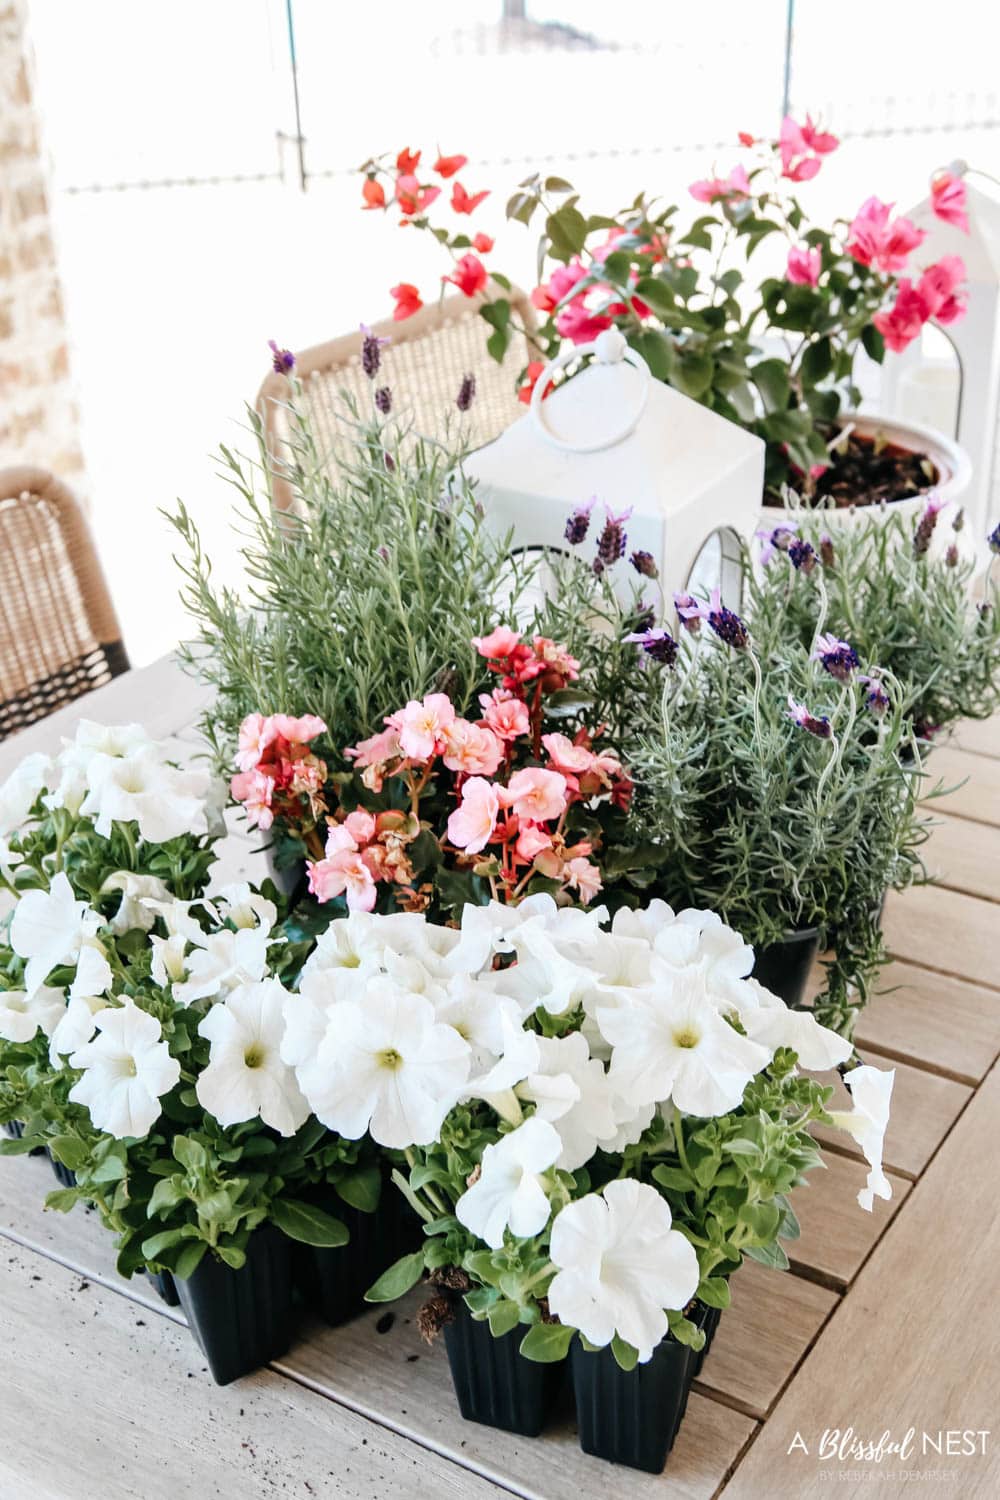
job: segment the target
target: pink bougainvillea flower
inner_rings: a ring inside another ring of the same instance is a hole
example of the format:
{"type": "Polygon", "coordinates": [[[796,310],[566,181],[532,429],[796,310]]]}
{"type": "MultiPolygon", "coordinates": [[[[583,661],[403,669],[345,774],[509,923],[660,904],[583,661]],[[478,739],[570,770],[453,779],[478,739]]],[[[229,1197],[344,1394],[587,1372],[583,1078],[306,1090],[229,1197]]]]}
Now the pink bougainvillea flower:
{"type": "Polygon", "coordinates": [[[602,883],[599,868],[586,858],[578,856],[568,861],[564,869],[564,877],[567,885],[576,890],[582,902],[587,904],[597,896],[602,888],[602,883]]]}
{"type": "Polygon", "coordinates": [[[402,148],[397,155],[396,162],[397,171],[404,175],[411,175],[415,173],[421,159],[421,151],[412,152],[407,148],[402,148]]]}
{"type": "Polygon", "coordinates": [[[239,773],[231,779],[230,788],[233,799],[243,804],[249,826],[255,825],[265,831],[272,826],[274,817],[272,803],[274,785],[272,779],[261,771],[255,769],[239,773]]]}
{"type": "Polygon", "coordinates": [[[551,733],[542,736],[542,743],[549,756],[552,767],[562,773],[578,775],[593,769],[595,760],[593,752],[583,745],[576,745],[565,735],[558,733],[551,733]]]}
{"type": "Polygon", "coordinates": [[[522,823],[519,827],[518,835],[515,845],[515,853],[518,859],[526,863],[532,863],[540,852],[552,847],[552,838],[547,832],[532,823],[522,823]]]}
{"type": "Polygon", "coordinates": [[[738,134],[738,140],[740,145],[746,148],[752,148],[756,143],[756,138],[748,132],[741,130],[738,134]]]}
{"type": "Polygon", "coordinates": [[[778,145],[782,166],[782,176],[793,181],[806,181],[815,177],[821,168],[821,156],[836,149],[839,144],[838,138],[829,133],[820,131],[808,115],[805,123],[801,125],[790,116],[785,116],[781,126],[778,145]]]}
{"type": "MultiPolygon", "coordinates": [[[[546,367],[544,361],[529,361],[522,382],[518,389],[517,393],[518,401],[526,405],[531,402],[534,388],[546,367]]],[[[554,381],[549,381],[543,392],[542,399],[548,398],[554,388],[554,381]]]]}
{"type": "Polygon", "coordinates": [[[439,155],[432,169],[443,178],[451,178],[467,164],[468,159],[466,155],[457,154],[450,156],[439,155]]]}
{"type": "Polygon", "coordinates": [[[439,196],[441,191],[437,186],[422,187],[413,174],[403,174],[396,179],[395,200],[404,216],[409,217],[423,213],[439,196]]]}
{"type": "Polygon", "coordinates": [[[306,715],[295,717],[283,714],[275,714],[272,719],[273,728],[279,736],[291,745],[305,745],[318,736],[326,732],[327,727],[324,721],[315,715],[306,715]]]}
{"type": "Polygon", "coordinates": [[[448,837],[453,844],[470,854],[480,852],[493,836],[500,808],[498,788],[481,777],[472,777],[463,785],[461,804],[450,814],[447,827],[448,837]]]}
{"type": "Polygon", "coordinates": [[[508,627],[499,625],[487,636],[473,638],[472,643],[480,655],[490,661],[500,662],[511,655],[520,642],[520,633],[512,630],[508,627]]]}
{"type": "Polygon", "coordinates": [[[502,743],[490,728],[479,726],[461,718],[457,718],[443,730],[443,762],[448,768],[468,776],[490,777],[494,775],[504,758],[504,748],[502,743]]]}
{"type": "Polygon", "coordinates": [[[398,321],[408,318],[421,309],[423,304],[416,286],[408,283],[401,283],[391,289],[391,294],[395,300],[396,304],[393,311],[393,318],[398,321]]]}
{"type": "Polygon", "coordinates": [[[555,321],[557,330],[561,336],[578,345],[593,342],[599,334],[612,326],[614,320],[609,311],[597,312],[589,310],[583,301],[574,299],[557,313],[555,321]]]}
{"type": "Polygon", "coordinates": [[[698,201],[713,203],[720,200],[736,200],[750,196],[751,187],[745,167],[741,164],[734,168],[726,179],[716,178],[699,180],[689,186],[691,196],[698,201]]]}
{"type": "Polygon", "coordinates": [[[571,294],[578,285],[587,278],[589,273],[579,257],[575,257],[568,265],[556,267],[548,282],[536,287],[531,294],[531,300],[538,309],[545,312],[552,311],[571,294]]]}
{"type": "Polygon", "coordinates": [[[894,352],[901,352],[918,336],[927,318],[927,304],[909,278],[901,278],[898,284],[895,303],[890,310],[876,314],[872,321],[885,340],[887,348],[894,352]]]}
{"type": "Polygon", "coordinates": [[[961,229],[966,233],[970,232],[967,208],[967,193],[966,186],[962,178],[946,170],[935,175],[931,183],[931,198],[933,211],[938,218],[961,229]]]}
{"type": "Polygon", "coordinates": [[[807,115],[805,123],[801,127],[801,133],[803,140],[808,148],[819,155],[829,154],[838,148],[840,142],[838,137],[831,133],[822,131],[812,121],[811,116],[807,115]]]}
{"type": "Polygon", "coordinates": [[[512,809],[518,818],[537,823],[545,823],[560,816],[566,805],[567,782],[564,776],[557,772],[536,767],[524,767],[512,775],[506,788],[500,788],[499,795],[504,804],[512,809]]]}
{"type": "Polygon", "coordinates": [[[269,745],[273,742],[275,735],[273,720],[259,713],[254,713],[246,717],[240,725],[236,763],[240,771],[250,771],[258,765],[269,745]]]}
{"type": "Polygon", "coordinates": [[[494,239],[490,236],[482,232],[477,232],[473,237],[472,244],[475,251],[481,255],[490,253],[494,247],[494,239]]]}
{"type": "Polygon", "coordinates": [[[890,223],[893,205],[884,203],[875,197],[870,197],[864,203],[849,227],[845,249],[848,254],[862,265],[871,266],[888,274],[895,274],[903,269],[910,255],[924,240],[927,231],[919,228],[906,218],[899,218],[890,223]]]}
{"type": "Polygon", "coordinates": [[[924,271],[917,285],[917,293],[923,301],[926,317],[935,319],[938,323],[949,324],[964,314],[966,307],[966,295],[962,287],[966,274],[965,263],[959,255],[945,256],[924,271]]]}
{"type": "Polygon", "coordinates": [[[471,196],[457,180],[452,187],[451,207],[456,214],[471,214],[489,195],[489,190],[481,191],[471,196]]]}
{"type": "Polygon", "coordinates": [[[485,267],[477,255],[470,252],[464,255],[457,261],[452,275],[442,277],[443,281],[453,284],[467,296],[471,297],[482,291],[488,280],[488,274],[485,267]]]}
{"type": "Polygon", "coordinates": [[[418,762],[427,762],[443,748],[445,731],[456,720],[455,708],[446,694],[426,694],[420,703],[411,699],[399,714],[393,716],[398,729],[400,745],[407,757],[418,762]]]}
{"type": "Polygon", "coordinates": [[[386,196],[382,184],[373,178],[366,178],[362,186],[363,206],[365,210],[382,209],[386,208],[386,196]]]}
{"type": "Polygon", "coordinates": [[[821,253],[818,247],[792,247],[789,252],[786,271],[786,277],[789,282],[798,285],[807,285],[813,287],[817,285],[821,268],[821,253]]]}

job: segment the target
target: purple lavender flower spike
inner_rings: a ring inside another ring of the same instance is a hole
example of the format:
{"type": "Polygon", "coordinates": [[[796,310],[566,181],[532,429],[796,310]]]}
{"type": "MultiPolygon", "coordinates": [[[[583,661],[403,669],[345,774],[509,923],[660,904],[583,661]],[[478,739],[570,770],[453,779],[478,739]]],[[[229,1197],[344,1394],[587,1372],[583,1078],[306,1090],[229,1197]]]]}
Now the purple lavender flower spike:
{"type": "Polygon", "coordinates": [[[950,568],[954,568],[958,566],[960,556],[957,544],[951,543],[946,550],[944,560],[946,565],[950,568]]]}
{"type": "Polygon", "coordinates": [[[987,539],[990,550],[995,554],[1000,554],[1000,524],[999,522],[989,534],[987,539]]]}
{"type": "Polygon", "coordinates": [[[816,737],[822,739],[829,739],[833,735],[829,719],[825,716],[816,716],[810,713],[803,705],[796,702],[790,694],[788,700],[788,716],[797,725],[816,737]]]}
{"type": "Polygon", "coordinates": [[[708,618],[708,607],[687,593],[675,593],[673,597],[674,604],[682,627],[692,634],[699,634],[703,620],[708,618]]]}
{"type": "Polygon", "coordinates": [[[366,376],[372,381],[378,373],[381,365],[381,348],[391,343],[388,338],[376,336],[368,325],[362,323],[359,328],[362,334],[361,359],[362,368],[366,376]]]}
{"type": "Polygon", "coordinates": [[[598,541],[597,554],[598,560],[606,567],[612,565],[624,556],[627,539],[624,524],[632,515],[632,506],[616,516],[609,506],[605,505],[606,520],[598,541]]]}
{"type": "Polygon", "coordinates": [[[564,532],[565,540],[571,545],[580,545],[588,534],[590,522],[591,511],[596,501],[596,497],[592,497],[589,501],[575,509],[567,520],[564,532]]]}
{"type": "Polygon", "coordinates": [[[914,534],[913,545],[914,554],[919,557],[925,555],[929,549],[932,537],[937,524],[938,513],[950,502],[940,497],[935,495],[928,499],[914,534]]]}
{"type": "Polygon", "coordinates": [[[274,340],[269,340],[268,345],[272,352],[272,367],[276,373],[290,375],[295,365],[295,355],[289,350],[280,348],[274,340]]]}
{"type": "Polygon", "coordinates": [[[715,588],[712,592],[707,618],[710,627],[719,639],[734,649],[743,650],[749,648],[750,638],[746,625],[739,616],[722,604],[719,590],[715,588]]]}
{"type": "Polygon", "coordinates": [[[781,522],[772,528],[764,527],[757,530],[756,538],[763,539],[760,557],[761,565],[768,566],[778,552],[786,551],[797,532],[798,522],[789,519],[781,522]]]}
{"type": "Polygon", "coordinates": [[[859,674],[858,682],[864,686],[864,699],[865,705],[875,718],[883,718],[891,706],[889,697],[881,681],[878,677],[859,674]]]}
{"type": "Polygon", "coordinates": [[[625,642],[636,644],[647,656],[660,665],[671,667],[675,665],[679,649],[677,641],[666,630],[649,628],[643,632],[632,633],[624,637],[625,642]]]}
{"type": "Polygon", "coordinates": [[[469,411],[476,394],[476,382],[474,374],[464,374],[456,400],[456,404],[459,411],[464,414],[469,411]]]}
{"type": "Polygon", "coordinates": [[[642,576],[656,580],[659,575],[659,570],[651,553],[640,548],[631,553],[629,561],[634,569],[642,576]]]}
{"type": "Polygon", "coordinates": [[[796,537],[787,547],[787,556],[795,569],[807,575],[813,571],[817,563],[817,554],[809,542],[796,537]]]}
{"type": "Polygon", "coordinates": [[[392,397],[390,387],[384,386],[377,389],[374,396],[374,401],[377,408],[382,415],[387,415],[391,412],[392,404],[392,397]]]}
{"type": "Polygon", "coordinates": [[[827,533],[820,538],[819,551],[820,559],[824,568],[831,571],[835,570],[836,562],[835,550],[832,539],[827,533]]]}
{"type": "Polygon", "coordinates": [[[831,634],[825,634],[818,637],[812,655],[832,677],[843,683],[848,683],[861,663],[856,651],[850,644],[835,637],[831,634]]]}

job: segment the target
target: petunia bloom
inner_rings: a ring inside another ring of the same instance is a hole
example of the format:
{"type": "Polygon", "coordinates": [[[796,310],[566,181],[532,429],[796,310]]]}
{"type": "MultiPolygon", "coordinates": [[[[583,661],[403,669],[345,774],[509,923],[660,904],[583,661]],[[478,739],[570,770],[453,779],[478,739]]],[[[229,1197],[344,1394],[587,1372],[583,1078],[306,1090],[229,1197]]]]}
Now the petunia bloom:
{"type": "Polygon", "coordinates": [[[550,1206],[543,1179],[556,1162],[562,1150],[562,1140],[551,1123],[535,1115],[493,1144],[487,1145],[483,1153],[479,1178],[458,1200],[454,1210],[458,1221],[494,1249],[502,1248],[507,1229],[517,1238],[529,1238],[539,1233],[548,1221],[550,1206]]]}
{"type": "Polygon", "coordinates": [[[93,1018],[99,1035],[75,1051],[69,1060],[72,1067],[83,1072],[68,1094],[71,1101],[87,1107],[94,1125],[117,1139],[145,1137],[161,1113],[160,1098],[179,1082],[182,1069],[162,1038],[161,1023],[128,998],[122,1006],[100,1010],[93,1018]]]}
{"type": "Polygon", "coordinates": [[[15,907],[10,927],[10,945],[18,956],[27,960],[24,977],[25,990],[29,998],[39,989],[53,969],[76,959],[85,940],[93,936],[101,922],[99,915],[89,909],[84,901],[77,899],[66,874],[60,870],[52,879],[48,890],[37,889],[25,891],[15,907]]]}
{"type": "Polygon", "coordinates": [[[882,1160],[884,1139],[889,1120],[890,1104],[896,1069],[884,1071],[869,1065],[860,1065],[845,1074],[845,1083],[851,1092],[854,1106],[851,1111],[830,1111],[834,1123],[851,1134],[864,1153],[870,1167],[866,1187],[858,1191],[858,1203],[865,1210],[872,1212],[875,1195],[887,1201],[892,1197],[891,1183],[883,1171],[882,1160]]]}
{"type": "Polygon", "coordinates": [[[640,1363],[646,1363],[669,1329],[666,1311],[682,1311],[696,1292],[700,1275],[696,1250],[673,1226],[669,1205],[652,1186],[627,1178],[608,1182],[601,1195],[593,1193],[565,1206],[553,1221],[549,1254],[558,1270],[549,1287],[549,1308],[562,1322],[577,1329],[592,1344],[605,1348],[616,1335],[637,1350],[640,1363]]]}
{"type": "Polygon", "coordinates": [[[293,1069],[281,1060],[280,1049],[285,1026],[285,1006],[291,997],[276,979],[270,978],[234,989],[224,1000],[214,1005],[198,1026],[199,1034],[210,1041],[209,1063],[197,1079],[196,1092],[199,1104],[225,1128],[257,1118],[284,1137],[292,1136],[309,1117],[310,1109],[298,1086],[293,1069]]]}
{"type": "Polygon", "coordinates": [[[26,1043],[32,1040],[39,1030],[47,1037],[51,1037],[66,1011],[65,991],[42,985],[30,996],[23,991],[0,991],[0,1039],[13,1043],[26,1043]]]}

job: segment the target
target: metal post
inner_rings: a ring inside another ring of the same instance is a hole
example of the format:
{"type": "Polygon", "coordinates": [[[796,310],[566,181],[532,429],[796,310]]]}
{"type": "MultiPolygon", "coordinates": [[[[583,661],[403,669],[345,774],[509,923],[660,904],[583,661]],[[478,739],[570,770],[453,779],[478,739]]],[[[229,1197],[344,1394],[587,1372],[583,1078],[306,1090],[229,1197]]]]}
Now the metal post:
{"type": "Polygon", "coordinates": [[[294,101],[295,131],[293,139],[296,145],[300,188],[304,193],[307,189],[307,174],[304,153],[305,140],[302,130],[302,126],[293,14],[293,0],[286,0],[286,11],[289,53],[291,68],[294,101]]]}
{"type": "Polygon", "coordinates": [[[782,107],[781,113],[782,119],[790,112],[790,108],[794,18],[795,0],[787,0],[784,60],[782,107]]]}

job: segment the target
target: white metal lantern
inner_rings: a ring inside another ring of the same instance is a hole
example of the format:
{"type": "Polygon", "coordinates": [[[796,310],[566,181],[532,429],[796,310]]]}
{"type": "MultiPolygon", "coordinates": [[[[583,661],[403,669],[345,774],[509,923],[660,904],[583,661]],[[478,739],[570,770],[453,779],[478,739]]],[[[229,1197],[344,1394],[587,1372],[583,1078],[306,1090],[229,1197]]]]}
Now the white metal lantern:
{"type": "MultiPolygon", "coordinates": [[[[721,586],[726,603],[739,606],[739,541],[749,542],[759,520],[763,489],[764,445],[760,439],[651,377],[647,364],[616,329],[608,329],[589,345],[569,349],[548,365],[535,384],[529,412],[488,445],[472,454],[464,465],[485,508],[486,523],[501,536],[512,530],[517,549],[567,549],[565,530],[570,513],[594,496],[617,513],[631,506],[627,547],[650,553],[656,563],[668,608],[672,592],[721,586]],[[554,372],[588,352],[595,357],[585,369],[542,399],[554,372]]],[[[635,575],[620,569],[623,592],[635,575]]],[[[593,531],[602,524],[598,510],[593,531]]]]}
{"type": "MultiPolygon", "coordinates": [[[[906,215],[927,233],[920,252],[922,262],[935,262],[945,255],[960,255],[967,270],[968,307],[964,316],[940,331],[953,347],[959,365],[923,359],[917,342],[901,354],[887,358],[884,366],[880,404],[884,413],[939,428],[949,437],[956,437],[972,463],[972,480],[964,500],[977,534],[982,531],[992,510],[998,407],[1000,400],[1000,202],[967,184],[968,232],[937,217],[930,197],[906,215]]],[[[963,175],[969,170],[964,162],[955,162],[948,168],[953,175],[963,175]]]]}

